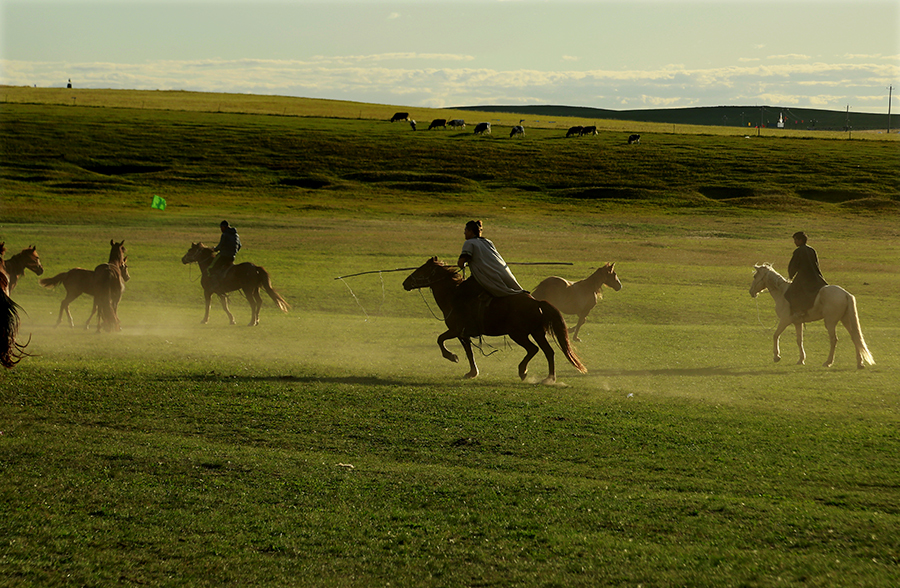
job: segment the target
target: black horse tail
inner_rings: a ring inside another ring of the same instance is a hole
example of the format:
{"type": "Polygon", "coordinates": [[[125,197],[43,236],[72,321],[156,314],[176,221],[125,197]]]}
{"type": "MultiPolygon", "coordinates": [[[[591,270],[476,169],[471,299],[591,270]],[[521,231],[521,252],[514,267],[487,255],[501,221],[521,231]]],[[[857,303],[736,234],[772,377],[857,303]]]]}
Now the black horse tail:
{"type": "Polygon", "coordinates": [[[121,291],[121,280],[116,271],[106,265],[101,265],[95,271],[95,285],[96,289],[94,298],[99,317],[98,331],[102,328],[107,331],[120,330],[116,309],[117,294],[121,291]]]}
{"type": "Polygon", "coordinates": [[[46,288],[54,288],[65,280],[69,273],[69,270],[58,274],[50,278],[45,278],[39,279],[39,284],[46,288]]]}
{"type": "Polygon", "coordinates": [[[277,291],[276,292],[272,285],[269,273],[262,266],[257,266],[257,272],[262,286],[273,301],[283,313],[288,313],[290,306],[277,291]]]}
{"type": "MultiPolygon", "coordinates": [[[[20,344],[15,341],[18,333],[20,319],[18,313],[19,306],[11,300],[4,290],[0,287],[0,365],[5,368],[13,368],[26,354],[24,350],[28,343],[20,344]]],[[[5,279],[5,274],[0,278],[5,279]]]]}
{"type": "Polygon", "coordinates": [[[553,335],[566,358],[579,372],[586,373],[587,369],[582,363],[570,343],[567,326],[563,317],[559,310],[549,302],[545,301],[539,301],[539,306],[542,312],[543,318],[543,324],[545,331],[553,335]]]}

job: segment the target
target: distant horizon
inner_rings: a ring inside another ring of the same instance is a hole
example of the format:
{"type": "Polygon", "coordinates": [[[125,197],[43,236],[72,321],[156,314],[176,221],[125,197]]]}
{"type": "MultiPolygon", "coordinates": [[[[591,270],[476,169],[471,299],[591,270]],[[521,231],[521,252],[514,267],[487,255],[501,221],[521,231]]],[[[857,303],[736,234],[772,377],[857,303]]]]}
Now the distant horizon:
{"type": "Polygon", "coordinates": [[[693,108],[719,104],[776,104],[782,107],[879,113],[888,112],[888,88],[900,84],[900,3],[895,0],[781,0],[517,0],[329,0],[184,0],[0,0],[0,84],[54,87],[70,78],[77,87],[154,89],[261,94],[441,108],[456,104],[581,104],[613,111],[693,108]]]}

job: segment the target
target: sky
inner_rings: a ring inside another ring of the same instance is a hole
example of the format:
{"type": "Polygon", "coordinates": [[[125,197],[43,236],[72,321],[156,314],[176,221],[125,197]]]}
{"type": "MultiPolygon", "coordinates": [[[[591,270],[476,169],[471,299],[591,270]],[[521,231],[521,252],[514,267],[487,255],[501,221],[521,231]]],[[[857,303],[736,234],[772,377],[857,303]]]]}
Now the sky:
{"type": "Polygon", "coordinates": [[[418,0],[414,1],[364,0],[0,0],[0,85],[64,87],[70,78],[75,88],[175,90],[293,96],[421,107],[554,104],[623,110],[653,108],[763,105],[886,113],[893,85],[892,112],[900,112],[900,0],[691,0],[418,0]]]}

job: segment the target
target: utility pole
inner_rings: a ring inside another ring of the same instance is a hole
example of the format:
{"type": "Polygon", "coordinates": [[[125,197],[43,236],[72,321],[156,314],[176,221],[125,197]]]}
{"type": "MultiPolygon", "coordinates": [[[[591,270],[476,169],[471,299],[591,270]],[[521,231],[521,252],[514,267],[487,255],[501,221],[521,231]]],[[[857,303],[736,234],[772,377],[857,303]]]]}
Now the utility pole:
{"type": "Polygon", "coordinates": [[[891,131],[891,116],[892,94],[892,86],[889,86],[889,98],[888,111],[888,115],[887,134],[889,135],[891,131]]]}
{"type": "Polygon", "coordinates": [[[848,139],[852,139],[852,132],[850,124],[849,113],[849,104],[847,105],[846,118],[846,126],[848,133],[848,139]]]}

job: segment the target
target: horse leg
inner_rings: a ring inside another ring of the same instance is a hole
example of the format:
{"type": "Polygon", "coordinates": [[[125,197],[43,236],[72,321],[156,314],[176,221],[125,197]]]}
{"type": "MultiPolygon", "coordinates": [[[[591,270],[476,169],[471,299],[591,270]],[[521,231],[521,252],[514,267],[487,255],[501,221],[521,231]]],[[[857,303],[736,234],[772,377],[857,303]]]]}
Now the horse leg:
{"type": "MultiPolygon", "coordinates": [[[[223,309],[229,318],[230,324],[232,325],[237,324],[233,315],[230,311],[228,304],[228,300],[227,296],[223,295],[218,295],[223,309]]],[[[207,313],[208,315],[208,308],[207,313]]]]}
{"type": "Polygon", "coordinates": [[[61,302],[59,316],[56,325],[58,327],[62,320],[63,313],[65,313],[68,319],[70,326],[70,328],[74,328],[74,320],[69,309],[70,303],[75,300],[78,296],[71,296],[67,290],[67,294],[63,301],[61,302]]]}
{"type": "Polygon", "coordinates": [[[262,299],[259,292],[259,287],[254,290],[245,289],[244,291],[249,303],[251,307],[251,321],[249,326],[257,326],[259,323],[259,315],[261,311],[262,303],[262,299]]]}
{"type": "Polygon", "coordinates": [[[464,348],[470,367],[470,371],[463,378],[472,379],[478,376],[479,372],[474,359],[471,341],[468,337],[459,337],[458,339],[464,348]]]}
{"type": "MultiPolygon", "coordinates": [[[[825,321],[825,326],[829,335],[830,343],[830,351],[828,357],[822,367],[831,367],[833,363],[835,355],[836,346],[838,339],[836,332],[837,320],[829,317],[825,321]]],[[[857,358],[859,363],[861,358],[857,349],[857,358]]]]}
{"type": "Polygon", "coordinates": [[[797,365],[805,365],[805,361],[806,357],[805,351],[803,343],[803,339],[804,323],[799,322],[795,324],[796,332],[796,337],[799,350],[799,357],[797,365]]]}
{"type": "Polygon", "coordinates": [[[454,363],[458,363],[458,356],[447,349],[444,343],[448,340],[457,337],[456,333],[450,329],[438,336],[437,342],[441,350],[442,356],[446,359],[454,363]]]}
{"type": "Polygon", "coordinates": [[[780,351],[780,347],[779,343],[780,337],[783,332],[791,323],[790,317],[788,317],[780,321],[773,335],[774,349],[774,362],[779,362],[781,358],[780,351]]]}
{"type": "MultiPolygon", "coordinates": [[[[521,380],[525,380],[527,373],[527,366],[531,359],[535,356],[539,349],[529,338],[527,334],[509,334],[511,339],[526,350],[526,355],[520,363],[518,367],[518,373],[521,380]]],[[[553,356],[553,350],[547,344],[548,349],[544,350],[548,357],[549,373],[548,378],[543,382],[550,383],[555,380],[555,370],[553,356]]],[[[539,336],[535,334],[535,339],[540,340],[539,336]]],[[[546,343],[546,336],[543,341],[546,343]]]]}
{"type": "Polygon", "coordinates": [[[204,293],[205,305],[205,314],[202,320],[201,319],[201,324],[208,324],[210,312],[212,293],[211,291],[206,291],[205,289],[204,293]]]}
{"type": "MultiPolygon", "coordinates": [[[[87,321],[86,321],[84,329],[87,330],[90,328],[90,324],[94,316],[98,311],[99,309],[95,300],[94,300],[92,304],[92,310],[90,315],[87,321]]],[[[99,315],[98,317],[98,327],[99,325],[99,315]]]]}
{"type": "Polygon", "coordinates": [[[581,327],[586,321],[587,314],[583,316],[579,315],[579,319],[575,327],[569,329],[569,332],[573,334],[572,340],[576,342],[582,342],[578,335],[579,331],[581,327]]]}
{"type": "Polygon", "coordinates": [[[554,384],[556,381],[554,351],[544,332],[540,331],[533,336],[544,353],[548,363],[548,377],[541,383],[546,384],[554,384]]]}

